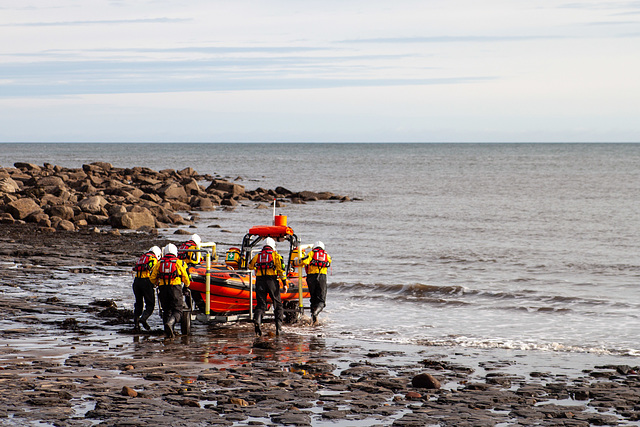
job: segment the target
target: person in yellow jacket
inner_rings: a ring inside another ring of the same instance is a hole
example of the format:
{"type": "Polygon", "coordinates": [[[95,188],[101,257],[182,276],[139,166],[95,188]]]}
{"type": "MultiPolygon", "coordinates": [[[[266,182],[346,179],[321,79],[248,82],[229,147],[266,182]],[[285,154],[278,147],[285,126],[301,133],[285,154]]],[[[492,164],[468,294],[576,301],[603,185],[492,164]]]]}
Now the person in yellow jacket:
{"type": "Polygon", "coordinates": [[[140,257],[132,269],[135,273],[135,278],[132,287],[135,296],[134,311],[134,331],[140,331],[140,323],[147,330],[151,329],[147,322],[147,320],[153,312],[155,305],[155,297],[154,286],[149,278],[151,272],[161,256],[161,251],[158,246],[154,246],[140,257]]]}
{"type": "Polygon", "coordinates": [[[312,320],[314,324],[317,322],[317,317],[322,310],[326,305],[327,283],[327,272],[328,268],[331,264],[331,258],[325,250],[325,247],[322,241],[317,241],[313,246],[312,251],[300,261],[300,264],[305,266],[307,271],[307,275],[306,279],[308,288],[310,293],[310,305],[312,320]]]}
{"type": "Polygon", "coordinates": [[[280,286],[278,278],[282,279],[283,283],[287,286],[286,275],[284,269],[284,263],[281,255],[276,251],[275,242],[272,238],[265,238],[265,244],[260,253],[256,254],[250,261],[248,268],[256,271],[256,300],[257,304],[254,313],[254,323],[256,335],[262,336],[261,325],[262,319],[267,307],[267,295],[269,295],[274,306],[274,311],[276,330],[276,335],[280,335],[283,318],[283,306],[280,295],[280,286]]]}
{"type": "Polygon", "coordinates": [[[189,292],[190,280],[187,270],[183,262],[177,258],[177,247],[173,244],[168,244],[163,250],[164,255],[153,269],[150,275],[150,279],[153,284],[159,287],[159,298],[163,313],[163,321],[165,334],[169,339],[175,336],[173,328],[176,323],[181,321],[183,306],[183,283],[185,287],[185,292],[189,292]]]}
{"type": "Polygon", "coordinates": [[[192,251],[196,251],[200,249],[201,239],[198,234],[193,234],[188,241],[181,244],[178,248],[178,258],[187,264],[191,265],[195,265],[199,264],[201,260],[201,256],[199,252],[190,252],[192,251]]]}
{"type": "MultiPolygon", "coordinates": [[[[196,251],[201,250],[201,237],[197,234],[193,234],[188,241],[185,242],[178,246],[178,258],[184,262],[188,273],[190,267],[197,266],[202,260],[201,253],[196,251]]],[[[199,311],[203,313],[205,312],[205,303],[200,292],[192,291],[191,296],[199,311]]]]}

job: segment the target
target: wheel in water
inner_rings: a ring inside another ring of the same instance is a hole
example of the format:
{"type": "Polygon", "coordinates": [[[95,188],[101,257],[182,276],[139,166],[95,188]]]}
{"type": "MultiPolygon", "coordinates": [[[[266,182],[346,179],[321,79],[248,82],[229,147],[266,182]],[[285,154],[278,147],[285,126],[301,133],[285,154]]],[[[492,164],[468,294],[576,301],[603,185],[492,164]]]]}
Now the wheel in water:
{"type": "Polygon", "coordinates": [[[181,331],[182,335],[188,335],[190,334],[191,324],[191,311],[185,311],[182,313],[181,326],[181,331]]]}

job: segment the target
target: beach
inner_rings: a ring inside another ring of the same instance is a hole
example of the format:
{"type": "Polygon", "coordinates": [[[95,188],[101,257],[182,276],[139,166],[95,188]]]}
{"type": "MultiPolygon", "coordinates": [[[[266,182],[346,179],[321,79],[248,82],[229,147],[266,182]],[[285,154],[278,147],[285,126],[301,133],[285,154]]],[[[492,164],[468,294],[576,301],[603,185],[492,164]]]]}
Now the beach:
{"type": "Polygon", "coordinates": [[[329,425],[342,426],[375,425],[415,426],[572,425],[637,425],[640,414],[637,408],[640,382],[637,368],[623,365],[583,366],[580,374],[572,376],[558,370],[526,371],[517,359],[495,359],[493,353],[464,356],[453,347],[425,347],[413,354],[392,345],[358,345],[348,338],[325,337],[321,325],[313,328],[307,324],[287,326],[279,338],[272,333],[273,325],[267,324],[265,337],[256,338],[249,324],[222,326],[195,324],[191,335],[166,340],[156,320],[151,332],[133,334],[131,312],[95,295],[90,303],[68,304],[49,294],[25,293],[16,298],[15,289],[34,289],[32,285],[56,279],[54,272],[78,273],[100,267],[126,267],[138,253],[159,241],[157,234],[91,231],[43,233],[28,225],[3,225],[0,231],[2,273],[0,359],[0,423],[4,425],[45,425],[68,426],[103,425],[329,425]]]}

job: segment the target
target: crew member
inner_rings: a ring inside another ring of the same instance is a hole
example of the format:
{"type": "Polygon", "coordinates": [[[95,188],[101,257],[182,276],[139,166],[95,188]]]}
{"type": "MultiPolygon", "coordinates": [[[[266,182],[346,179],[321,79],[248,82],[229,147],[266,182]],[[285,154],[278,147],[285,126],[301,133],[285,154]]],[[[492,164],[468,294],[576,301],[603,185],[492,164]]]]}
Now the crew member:
{"type": "MultiPolygon", "coordinates": [[[[181,244],[178,248],[178,258],[184,262],[188,273],[189,271],[189,267],[198,265],[201,261],[201,256],[200,251],[201,239],[198,234],[193,234],[188,241],[181,244]]],[[[205,312],[205,303],[200,292],[193,290],[191,292],[191,296],[199,311],[203,313],[205,312]]]]}
{"type": "Polygon", "coordinates": [[[282,279],[286,289],[287,283],[282,256],[276,251],[275,242],[271,237],[265,239],[265,244],[260,253],[256,254],[250,261],[248,268],[256,271],[256,299],[257,305],[254,311],[254,323],[256,335],[262,336],[261,325],[262,319],[267,307],[267,295],[269,295],[274,306],[274,311],[276,330],[276,335],[280,335],[283,318],[283,307],[280,295],[280,287],[278,278],[282,279]]]}
{"type": "Polygon", "coordinates": [[[149,278],[151,272],[161,255],[161,249],[157,246],[153,246],[139,258],[132,270],[135,272],[135,278],[132,287],[135,298],[134,309],[134,331],[140,331],[140,323],[147,330],[151,329],[147,322],[147,320],[153,312],[155,305],[155,296],[154,287],[149,278]]]}
{"type": "Polygon", "coordinates": [[[200,249],[201,239],[198,234],[193,234],[188,241],[181,244],[178,248],[178,258],[184,262],[189,265],[198,265],[201,260],[200,252],[196,252],[200,249]]]}
{"type": "Polygon", "coordinates": [[[317,317],[326,304],[327,282],[327,270],[331,263],[331,258],[325,250],[324,242],[318,241],[313,245],[312,251],[301,261],[301,265],[306,266],[307,274],[306,280],[310,295],[310,305],[312,320],[314,324],[317,322],[317,317]]]}
{"type": "Polygon", "coordinates": [[[176,323],[181,321],[183,306],[183,283],[187,292],[190,285],[190,279],[184,264],[177,256],[178,253],[177,248],[174,244],[168,244],[163,250],[164,255],[155,266],[150,275],[150,281],[159,287],[159,298],[163,313],[163,321],[165,334],[169,339],[175,336],[173,328],[176,323]]]}

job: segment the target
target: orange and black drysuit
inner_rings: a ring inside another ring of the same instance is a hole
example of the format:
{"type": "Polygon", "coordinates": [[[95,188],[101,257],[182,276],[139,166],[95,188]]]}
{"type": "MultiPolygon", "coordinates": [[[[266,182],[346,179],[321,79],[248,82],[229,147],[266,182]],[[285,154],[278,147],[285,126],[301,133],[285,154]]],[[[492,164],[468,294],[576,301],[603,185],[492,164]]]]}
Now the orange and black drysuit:
{"type": "Polygon", "coordinates": [[[282,256],[274,249],[266,245],[261,251],[253,257],[249,264],[248,268],[256,271],[256,300],[257,304],[254,313],[254,322],[256,325],[256,333],[261,336],[260,327],[262,317],[267,308],[267,295],[269,295],[274,306],[274,313],[276,325],[276,333],[279,334],[283,318],[283,306],[280,295],[280,285],[278,279],[279,277],[286,284],[286,276],[282,256]]]}
{"type": "Polygon", "coordinates": [[[307,275],[306,280],[310,295],[310,307],[313,321],[315,321],[318,315],[326,305],[327,283],[327,270],[331,263],[331,257],[323,249],[316,247],[305,257],[299,263],[306,267],[307,275]]]}
{"type": "Polygon", "coordinates": [[[171,254],[167,254],[161,258],[152,271],[150,275],[151,282],[159,287],[159,298],[163,313],[163,322],[166,328],[168,324],[172,327],[176,323],[181,321],[184,304],[182,284],[188,288],[190,285],[190,279],[184,263],[175,256],[171,254]]]}
{"type": "Polygon", "coordinates": [[[152,315],[155,305],[155,296],[154,287],[149,278],[151,271],[158,261],[155,255],[152,251],[148,251],[140,257],[133,268],[135,274],[135,278],[132,287],[135,298],[134,309],[134,315],[135,329],[139,329],[140,322],[148,331],[149,327],[146,321],[152,315]]]}

